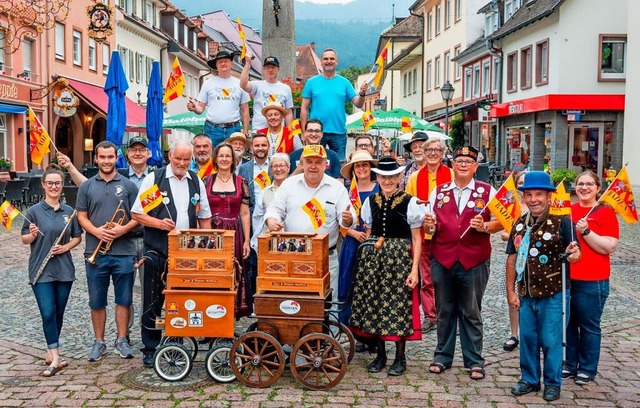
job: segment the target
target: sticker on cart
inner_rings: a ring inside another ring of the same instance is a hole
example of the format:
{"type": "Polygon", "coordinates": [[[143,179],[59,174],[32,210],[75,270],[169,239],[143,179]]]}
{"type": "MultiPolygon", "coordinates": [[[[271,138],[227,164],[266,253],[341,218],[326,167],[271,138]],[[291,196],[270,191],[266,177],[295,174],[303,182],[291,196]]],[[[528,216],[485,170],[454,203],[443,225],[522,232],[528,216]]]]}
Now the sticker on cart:
{"type": "Polygon", "coordinates": [[[177,314],[178,312],[178,304],[177,302],[172,300],[167,303],[166,310],[168,314],[177,314]]]}
{"type": "Polygon", "coordinates": [[[300,310],[301,308],[299,303],[295,301],[291,300],[286,300],[280,303],[280,310],[284,313],[288,315],[292,315],[297,314],[300,310]]]}
{"type": "Polygon", "coordinates": [[[203,325],[203,317],[202,312],[198,311],[194,312],[189,312],[189,326],[192,327],[202,327],[203,325]]]}
{"type": "Polygon", "coordinates": [[[191,299],[187,299],[184,304],[185,309],[189,311],[190,311],[194,310],[196,306],[196,302],[195,301],[191,299]]]}
{"type": "Polygon", "coordinates": [[[172,327],[180,329],[186,327],[187,323],[185,319],[181,317],[176,317],[172,319],[171,319],[170,323],[172,327]]]}
{"type": "Polygon", "coordinates": [[[209,306],[206,310],[206,315],[211,318],[214,319],[218,319],[223,317],[227,314],[227,310],[224,305],[217,304],[216,304],[209,306]]]}

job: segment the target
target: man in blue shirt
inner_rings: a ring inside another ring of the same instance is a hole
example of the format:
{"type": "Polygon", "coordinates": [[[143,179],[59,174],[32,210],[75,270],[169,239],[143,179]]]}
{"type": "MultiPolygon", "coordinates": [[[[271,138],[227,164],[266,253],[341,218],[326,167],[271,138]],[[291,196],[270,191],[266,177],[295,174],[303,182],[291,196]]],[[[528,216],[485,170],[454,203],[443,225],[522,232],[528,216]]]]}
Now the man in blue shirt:
{"type": "MultiPolygon", "coordinates": [[[[323,125],[318,119],[311,119],[305,123],[303,140],[306,146],[309,145],[319,145],[323,136],[323,125]]],[[[337,153],[329,149],[326,149],[326,165],[325,174],[342,181],[340,172],[341,168],[337,153]]],[[[297,175],[304,171],[300,165],[300,161],[303,148],[293,151],[290,155],[290,160],[291,164],[290,169],[290,175],[297,175]]]]}
{"type": "Polygon", "coordinates": [[[308,118],[317,118],[323,123],[324,133],[321,143],[337,153],[341,162],[346,162],[346,118],[345,105],[346,101],[350,101],[358,108],[362,108],[368,87],[367,81],[362,83],[359,94],[356,94],[351,83],[345,78],[337,74],[336,68],[338,64],[338,58],[335,50],[328,48],[323,51],[321,59],[323,73],[311,78],[306,82],[302,94],[302,102],[300,115],[301,125],[304,130],[308,118]]]}

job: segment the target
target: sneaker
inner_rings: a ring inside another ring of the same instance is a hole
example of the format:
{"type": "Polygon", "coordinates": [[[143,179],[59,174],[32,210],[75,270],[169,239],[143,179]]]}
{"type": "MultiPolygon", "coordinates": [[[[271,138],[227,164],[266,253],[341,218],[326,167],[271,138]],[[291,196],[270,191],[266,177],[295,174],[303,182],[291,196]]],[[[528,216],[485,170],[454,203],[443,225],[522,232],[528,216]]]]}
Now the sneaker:
{"type": "Polygon", "coordinates": [[[120,355],[123,359],[128,359],[132,358],[134,353],[129,344],[126,337],[124,337],[116,340],[114,345],[115,347],[114,352],[120,355]]]}
{"type": "Polygon", "coordinates": [[[154,352],[152,351],[143,351],[143,363],[144,367],[148,368],[152,368],[154,365],[154,352]]]}
{"type": "Polygon", "coordinates": [[[421,330],[423,333],[427,333],[432,331],[436,329],[436,321],[428,320],[429,319],[425,319],[422,321],[421,330]]]}
{"type": "Polygon", "coordinates": [[[95,362],[101,360],[102,358],[106,353],[106,344],[103,342],[96,340],[95,341],[92,348],[88,356],[88,360],[91,362],[95,362]]]}

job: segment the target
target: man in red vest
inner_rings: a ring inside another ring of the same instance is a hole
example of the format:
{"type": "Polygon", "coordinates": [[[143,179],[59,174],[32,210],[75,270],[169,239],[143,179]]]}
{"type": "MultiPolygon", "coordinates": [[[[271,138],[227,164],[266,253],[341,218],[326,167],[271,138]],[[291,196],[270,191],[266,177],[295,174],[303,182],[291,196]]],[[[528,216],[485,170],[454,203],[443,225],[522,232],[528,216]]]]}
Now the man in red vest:
{"type": "MultiPolygon", "coordinates": [[[[450,182],[454,176],[451,169],[442,163],[446,147],[440,139],[431,138],[422,143],[422,148],[425,158],[425,166],[416,172],[412,173],[407,182],[405,191],[423,201],[428,201],[430,193],[439,185],[450,182]]],[[[419,268],[421,277],[420,298],[424,316],[422,323],[422,332],[428,332],[435,329],[436,324],[434,288],[431,276],[431,243],[432,235],[424,234],[419,268]]],[[[427,209],[432,213],[428,204],[427,209]]]]}
{"type": "Polygon", "coordinates": [[[456,341],[456,330],[459,326],[461,347],[464,367],[470,369],[470,379],[480,380],[485,377],[484,365],[485,361],[482,356],[483,328],[481,313],[482,298],[489,278],[488,262],[491,255],[490,234],[502,230],[499,221],[490,221],[490,212],[484,210],[496,191],[488,184],[473,179],[477,166],[478,150],[469,146],[465,146],[454,152],[453,165],[454,178],[452,182],[438,186],[430,195],[423,227],[426,233],[432,234],[431,251],[432,255],[431,274],[434,286],[437,317],[437,344],[429,371],[439,375],[452,366],[456,341]]]}
{"type": "Polygon", "coordinates": [[[304,147],[300,137],[291,136],[289,128],[283,124],[288,111],[279,102],[272,102],[264,106],[261,111],[267,122],[268,127],[257,130],[257,133],[266,135],[269,141],[270,149],[268,153],[269,157],[278,152],[289,154],[295,150],[304,147]]]}

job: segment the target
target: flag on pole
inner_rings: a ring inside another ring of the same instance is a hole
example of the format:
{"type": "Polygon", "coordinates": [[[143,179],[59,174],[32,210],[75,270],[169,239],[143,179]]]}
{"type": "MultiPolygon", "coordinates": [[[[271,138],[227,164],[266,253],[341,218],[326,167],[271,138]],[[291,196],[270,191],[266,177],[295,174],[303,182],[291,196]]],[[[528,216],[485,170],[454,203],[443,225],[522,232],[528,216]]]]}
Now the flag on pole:
{"type": "Polygon", "coordinates": [[[365,132],[368,132],[371,126],[375,124],[376,122],[372,114],[369,110],[363,112],[362,117],[363,129],[364,127],[365,132]]]}
{"type": "Polygon", "coordinates": [[[638,223],[638,216],[631,185],[626,169],[625,165],[620,171],[617,176],[602,196],[601,200],[611,206],[623,219],[627,223],[638,223]]]}
{"type": "Polygon", "coordinates": [[[214,168],[212,159],[210,158],[199,170],[197,174],[198,178],[202,179],[207,176],[216,172],[214,168]]]}
{"type": "Polygon", "coordinates": [[[373,80],[374,88],[378,89],[384,73],[384,69],[386,62],[388,51],[390,47],[391,40],[388,40],[385,46],[376,60],[374,65],[378,68],[373,80]]]}
{"type": "Polygon", "coordinates": [[[488,208],[490,211],[501,224],[505,230],[510,233],[512,227],[515,222],[521,215],[521,209],[516,187],[513,177],[509,176],[503,184],[497,191],[494,197],[488,202],[488,208]]]}
{"type": "Polygon", "coordinates": [[[301,135],[301,127],[299,119],[293,119],[289,125],[290,135],[291,139],[292,138],[298,135],[301,135]]]}
{"type": "Polygon", "coordinates": [[[176,99],[184,94],[186,84],[186,80],[177,57],[175,57],[172,66],[172,70],[167,81],[166,90],[163,99],[163,103],[165,104],[172,100],[176,99]]]}
{"type": "Polygon", "coordinates": [[[239,17],[237,17],[237,27],[239,35],[242,41],[242,47],[240,57],[239,56],[240,61],[244,60],[246,53],[247,49],[246,38],[241,21],[239,17]]]}
{"type": "Polygon", "coordinates": [[[404,133],[413,133],[412,124],[411,118],[406,116],[405,116],[401,118],[401,131],[404,133]]]}
{"type": "Polygon", "coordinates": [[[306,203],[302,205],[302,210],[308,215],[311,222],[315,230],[319,229],[325,222],[325,213],[319,201],[315,197],[306,203]]]}
{"type": "Polygon", "coordinates": [[[564,180],[558,184],[556,191],[551,194],[549,214],[552,215],[571,215],[571,207],[570,194],[565,190],[564,180]]]}
{"type": "Polygon", "coordinates": [[[45,155],[49,153],[50,138],[47,132],[31,108],[29,106],[28,110],[28,114],[30,130],[30,150],[32,162],[39,164],[41,163],[45,155]]]}
{"type": "Polygon", "coordinates": [[[263,190],[270,185],[271,185],[271,180],[269,175],[266,170],[262,170],[254,179],[254,180],[258,185],[261,191],[262,190],[263,190]]]}
{"type": "Polygon", "coordinates": [[[0,208],[0,214],[2,225],[9,231],[11,230],[12,224],[13,219],[21,213],[8,201],[4,201],[0,208]]]}
{"type": "Polygon", "coordinates": [[[155,184],[140,194],[140,201],[144,212],[147,213],[159,206],[163,202],[163,198],[158,186],[155,184]]]}
{"type": "Polygon", "coordinates": [[[350,200],[353,208],[357,215],[361,214],[360,213],[360,210],[362,206],[362,203],[359,196],[359,192],[357,186],[356,177],[354,176],[351,180],[350,184],[349,195],[350,200]]]}

